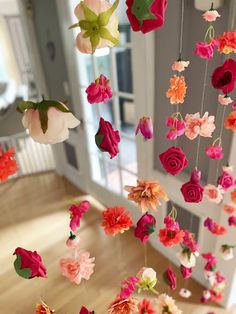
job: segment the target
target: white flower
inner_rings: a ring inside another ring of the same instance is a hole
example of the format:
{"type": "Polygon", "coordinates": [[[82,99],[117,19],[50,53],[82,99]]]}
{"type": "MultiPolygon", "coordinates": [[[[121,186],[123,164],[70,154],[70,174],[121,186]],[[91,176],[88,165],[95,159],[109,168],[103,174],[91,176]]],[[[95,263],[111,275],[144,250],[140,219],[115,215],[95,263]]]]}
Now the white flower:
{"type": "Polygon", "coordinates": [[[234,258],[233,249],[232,247],[228,246],[222,246],[220,249],[220,256],[226,261],[230,260],[234,258]]]}
{"type": "Polygon", "coordinates": [[[181,251],[176,254],[176,255],[179,260],[181,264],[182,265],[187,268],[191,268],[195,266],[196,264],[196,259],[195,255],[191,252],[188,253],[183,251],[181,251]]]}
{"type": "Polygon", "coordinates": [[[157,278],[156,272],[151,268],[144,268],[146,267],[142,268],[141,270],[137,276],[139,277],[138,275],[140,275],[142,280],[144,281],[146,280],[150,280],[152,282],[156,280],[157,278]]]}
{"type": "Polygon", "coordinates": [[[175,314],[182,314],[183,312],[179,309],[178,308],[175,303],[175,300],[171,297],[165,294],[161,294],[156,300],[156,302],[155,313],[158,314],[168,313],[175,314]]]}
{"type": "Polygon", "coordinates": [[[187,298],[191,297],[192,294],[191,291],[184,288],[182,288],[179,293],[180,296],[187,299],[187,298]]]}
{"type": "Polygon", "coordinates": [[[220,94],[218,97],[218,102],[222,105],[227,105],[232,103],[233,101],[231,98],[231,97],[224,95],[220,94]]]}
{"type": "Polygon", "coordinates": [[[204,196],[206,197],[208,201],[218,204],[223,200],[223,195],[224,191],[220,185],[218,186],[213,185],[211,184],[207,184],[204,188],[204,196]]]}
{"type": "Polygon", "coordinates": [[[181,72],[185,70],[185,68],[187,68],[189,66],[190,62],[188,61],[175,61],[172,66],[172,70],[175,71],[181,72]]]}

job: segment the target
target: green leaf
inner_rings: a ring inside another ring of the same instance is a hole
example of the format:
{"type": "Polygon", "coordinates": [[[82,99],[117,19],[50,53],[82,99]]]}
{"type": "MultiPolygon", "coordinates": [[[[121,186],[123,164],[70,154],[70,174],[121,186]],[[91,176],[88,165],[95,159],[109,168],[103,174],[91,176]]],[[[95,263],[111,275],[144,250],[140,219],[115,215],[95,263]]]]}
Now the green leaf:
{"type": "Polygon", "coordinates": [[[119,2],[119,0],[116,0],[112,6],[106,11],[99,14],[98,18],[98,22],[99,26],[106,26],[108,24],[111,17],[114,12],[118,6],[119,2]]]}
{"type": "Polygon", "coordinates": [[[38,108],[40,109],[38,109],[39,113],[39,116],[40,120],[41,128],[44,134],[46,133],[48,126],[48,110],[38,108]]]}
{"type": "Polygon", "coordinates": [[[25,110],[30,109],[36,109],[37,105],[38,104],[30,101],[22,101],[18,104],[17,109],[17,111],[21,113],[24,113],[25,110]]]}
{"type": "Polygon", "coordinates": [[[68,28],[71,29],[79,27],[79,23],[76,23],[72,25],[68,28]]]}
{"type": "Polygon", "coordinates": [[[92,35],[91,31],[87,31],[83,34],[83,38],[87,38],[91,37],[91,33],[92,35]]]}
{"type": "Polygon", "coordinates": [[[115,45],[117,45],[119,42],[119,40],[111,35],[109,31],[107,31],[109,30],[105,28],[101,28],[99,29],[99,33],[101,37],[102,38],[108,40],[114,44],[115,45]]]}
{"type": "Polygon", "coordinates": [[[154,1],[155,0],[144,0],[146,1],[140,0],[134,0],[133,5],[132,3],[131,11],[134,15],[139,21],[142,24],[144,20],[149,19],[154,19],[157,17],[151,12],[150,8],[154,1]]]}
{"type": "Polygon", "coordinates": [[[97,146],[100,150],[105,151],[101,149],[100,146],[101,142],[103,141],[104,137],[103,135],[97,135],[96,133],[95,138],[95,142],[97,146]]]}
{"type": "Polygon", "coordinates": [[[97,21],[98,17],[97,15],[84,4],[84,2],[83,0],[80,4],[83,10],[85,17],[85,19],[89,22],[93,22],[97,21]]]}
{"type": "Polygon", "coordinates": [[[85,20],[81,20],[79,23],[79,27],[84,30],[90,30],[91,26],[91,23],[89,21],[85,20]]]}
{"type": "Polygon", "coordinates": [[[92,47],[92,53],[94,53],[96,49],[99,44],[100,40],[100,36],[98,34],[94,34],[90,36],[90,40],[92,47]]]}
{"type": "Polygon", "coordinates": [[[32,273],[32,270],[29,268],[27,268],[21,269],[21,256],[19,255],[17,255],[17,257],[14,263],[14,267],[17,274],[22,277],[26,279],[29,279],[32,273]]]}

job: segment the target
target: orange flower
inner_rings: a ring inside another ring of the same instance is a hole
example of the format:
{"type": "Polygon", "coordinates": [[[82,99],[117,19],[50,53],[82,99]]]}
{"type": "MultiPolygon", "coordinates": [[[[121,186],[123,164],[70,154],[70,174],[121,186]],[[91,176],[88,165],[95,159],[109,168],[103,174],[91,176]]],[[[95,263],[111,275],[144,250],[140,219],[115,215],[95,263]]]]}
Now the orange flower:
{"type": "Polygon", "coordinates": [[[165,191],[164,190],[157,181],[153,180],[137,180],[137,186],[125,186],[125,190],[129,192],[128,197],[128,199],[133,201],[138,204],[140,211],[144,213],[145,212],[149,210],[153,210],[156,211],[157,209],[157,205],[161,205],[160,200],[163,199],[164,201],[168,201],[168,197],[165,191]]]}
{"type": "Polygon", "coordinates": [[[102,212],[103,220],[101,225],[104,227],[105,232],[107,235],[111,235],[113,236],[119,233],[122,233],[129,229],[133,224],[130,213],[127,210],[126,212],[124,207],[115,207],[113,208],[109,208],[106,210],[102,212]]]}
{"type": "Polygon", "coordinates": [[[223,36],[218,36],[217,38],[218,46],[218,50],[220,53],[229,54],[233,52],[234,53],[236,53],[236,32],[234,31],[232,32],[224,32],[223,36]]]}
{"type": "Polygon", "coordinates": [[[226,118],[224,124],[225,128],[228,129],[233,130],[231,131],[236,131],[236,111],[232,111],[226,118]]]}
{"type": "Polygon", "coordinates": [[[108,314],[131,314],[138,313],[138,304],[139,304],[138,300],[134,298],[129,298],[131,299],[118,299],[113,302],[109,307],[108,310],[108,314]]]}
{"type": "Polygon", "coordinates": [[[51,310],[47,304],[45,304],[42,300],[42,304],[37,304],[36,306],[36,310],[35,308],[36,312],[34,313],[39,314],[50,314],[54,313],[54,310],[51,310]]]}
{"type": "Polygon", "coordinates": [[[160,241],[163,245],[167,247],[171,247],[175,245],[179,244],[183,242],[184,235],[185,235],[184,231],[180,229],[181,230],[170,230],[167,228],[163,229],[162,228],[159,232],[159,235],[160,241]]]}
{"type": "Polygon", "coordinates": [[[231,200],[235,205],[236,203],[236,189],[234,189],[231,193],[231,200]]]}
{"type": "Polygon", "coordinates": [[[225,204],[224,207],[224,211],[229,214],[231,215],[236,213],[236,207],[232,206],[234,205],[225,204]]]}
{"type": "Polygon", "coordinates": [[[181,104],[185,101],[184,100],[186,93],[187,85],[186,87],[185,77],[183,76],[178,76],[174,75],[170,80],[170,86],[167,92],[166,93],[166,97],[169,98],[170,98],[170,103],[173,104],[181,104]]]}

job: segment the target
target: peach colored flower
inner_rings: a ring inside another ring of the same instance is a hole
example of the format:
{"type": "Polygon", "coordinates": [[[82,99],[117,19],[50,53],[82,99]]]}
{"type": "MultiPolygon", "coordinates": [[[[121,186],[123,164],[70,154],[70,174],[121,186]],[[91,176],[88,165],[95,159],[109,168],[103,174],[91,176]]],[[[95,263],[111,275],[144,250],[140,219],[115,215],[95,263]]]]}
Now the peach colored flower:
{"type": "Polygon", "coordinates": [[[186,87],[185,77],[183,76],[178,76],[174,75],[170,80],[170,86],[167,92],[166,93],[166,97],[169,98],[170,98],[170,103],[173,104],[182,104],[184,101],[186,93],[187,85],[186,87]]]}
{"type": "Polygon", "coordinates": [[[55,312],[55,311],[50,309],[48,305],[42,301],[42,304],[37,304],[35,310],[35,314],[51,314],[55,312]]]}
{"type": "Polygon", "coordinates": [[[227,105],[232,103],[233,101],[231,98],[231,97],[225,95],[221,95],[221,93],[218,97],[218,102],[222,105],[227,105]]]}
{"type": "Polygon", "coordinates": [[[223,36],[219,36],[217,37],[218,45],[218,51],[221,53],[228,54],[232,53],[236,53],[236,32],[235,30],[231,32],[224,32],[223,36]]]}
{"type": "Polygon", "coordinates": [[[217,18],[221,16],[218,12],[219,11],[213,10],[209,10],[207,11],[202,15],[205,21],[212,22],[216,20],[217,18]]]}
{"type": "Polygon", "coordinates": [[[225,204],[224,207],[224,211],[229,214],[232,215],[232,214],[236,214],[236,207],[233,205],[229,204],[225,204]]]}
{"type": "Polygon", "coordinates": [[[185,68],[187,68],[189,66],[190,62],[188,61],[175,61],[172,66],[172,70],[175,71],[181,72],[185,70],[185,68]]]}
{"type": "Polygon", "coordinates": [[[201,119],[200,114],[198,111],[198,113],[192,114],[187,114],[185,118],[186,126],[185,133],[186,137],[190,139],[191,140],[195,139],[198,135],[205,137],[212,137],[212,133],[213,133],[216,127],[214,123],[215,119],[215,117],[213,116],[209,116],[208,112],[205,112],[205,113],[201,119]]]}
{"type": "Polygon", "coordinates": [[[108,314],[134,314],[138,313],[138,306],[139,302],[138,300],[134,298],[129,298],[131,299],[117,299],[113,302],[111,304],[108,309],[108,314]]]}
{"type": "Polygon", "coordinates": [[[156,309],[155,307],[156,312],[154,313],[159,314],[182,314],[182,311],[178,309],[178,308],[175,303],[175,300],[166,294],[161,294],[156,300],[156,309]]]}
{"type": "Polygon", "coordinates": [[[92,262],[94,262],[95,258],[90,258],[90,253],[88,252],[82,252],[77,259],[68,258],[62,259],[60,261],[60,265],[61,271],[63,276],[67,277],[70,281],[76,283],[76,284],[80,284],[81,280],[84,279],[89,280],[94,271],[94,266],[96,265],[92,262]]]}
{"type": "Polygon", "coordinates": [[[156,211],[157,209],[157,205],[161,205],[161,199],[165,200],[163,201],[168,201],[168,197],[166,193],[159,183],[157,181],[153,180],[137,180],[137,186],[125,186],[125,190],[129,192],[128,197],[128,199],[133,201],[138,204],[140,211],[144,213],[145,212],[149,210],[153,210],[156,211]]]}
{"type": "Polygon", "coordinates": [[[204,191],[204,195],[208,200],[209,201],[218,204],[223,200],[223,196],[224,190],[220,187],[222,186],[215,186],[211,184],[209,184],[205,186],[204,191]]]}
{"type": "Polygon", "coordinates": [[[232,111],[226,118],[224,124],[225,128],[231,130],[235,132],[236,130],[236,111],[232,111]]]}
{"type": "Polygon", "coordinates": [[[236,203],[236,189],[235,189],[230,193],[231,199],[231,200],[235,205],[236,203]]]}

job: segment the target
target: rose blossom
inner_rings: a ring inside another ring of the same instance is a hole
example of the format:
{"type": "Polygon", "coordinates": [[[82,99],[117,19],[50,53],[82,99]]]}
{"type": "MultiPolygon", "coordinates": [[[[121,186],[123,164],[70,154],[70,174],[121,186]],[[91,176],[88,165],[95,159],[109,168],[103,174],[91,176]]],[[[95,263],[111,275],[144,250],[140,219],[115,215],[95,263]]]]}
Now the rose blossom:
{"type": "Polygon", "coordinates": [[[232,103],[233,101],[230,97],[226,95],[221,95],[221,93],[218,97],[218,102],[222,105],[228,105],[232,103]]]}
{"type": "Polygon", "coordinates": [[[221,89],[223,93],[227,94],[233,91],[235,85],[236,77],[236,61],[230,58],[225,61],[223,65],[216,68],[213,72],[211,80],[212,84],[215,89],[221,89]]]}
{"type": "Polygon", "coordinates": [[[217,183],[219,185],[226,191],[227,190],[235,185],[235,180],[233,176],[227,171],[223,171],[223,174],[218,178],[217,183]]]}
{"type": "Polygon", "coordinates": [[[214,22],[217,18],[221,16],[218,12],[217,10],[209,10],[207,11],[202,15],[205,21],[212,22],[214,22]]]}
{"type": "Polygon", "coordinates": [[[223,192],[224,192],[221,186],[217,186],[217,187],[211,184],[209,184],[205,186],[204,191],[204,195],[207,199],[209,201],[218,204],[223,200],[223,192]]]}
{"type": "Polygon", "coordinates": [[[161,162],[163,166],[167,172],[173,175],[177,175],[180,172],[188,165],[188,161],[186,156],[182,150],[183,149],[173,146],[161,154],[159,156],[161,162]]]}
{"type": "Polygon", "coordinates": [[[222,151],[222,146],[218,145],[211,145],[213,146],[206,147],[205,150],[206,155],[212,159],[212,160],[217,159],[222,159],[224,157],[224,153],[222,151]]]}
{"type": "Polygon", "coordinates": [[[181,265],[181,273],[184,279],[189,279],[192,275],[193,268],[192,270],[192,268],[188,268],[183,265],[181,265]]]}
{"type": "Polygon", "coordinates": [[[185,118],[186,125],[185,132],[186,137],[190,139],[191,140],[195,139],[198,135],[205,137],[212,137],[212,133],[213,133],[216,127],[214,123],[215,119],[215,117],[213,116],[209,116],[208,112],[205,112],[202,118],[200,116],[200,112],[193,114],[187,114],[185,118]]]}
{"type": "Polygon", "coordinates": [[[182,118],[182,117],[180,118],[175,116],[171,116],[166,118],[166,126],[169,127],[170,127],[170,129],[166,135],[167,139],[171,140],[175,140],[177,137],[182,136],[185,132],[186,123],[185,122],[182,118]]]}
{"type": "Polygon", "coordinates": [[[177,286],[176,283],[176,275],[174,271],[169,267],[165,272],[164,274],[164,278],[166,282],[172,290],[175,290],[177,286]]]}
{"type": "Polygon", "coordinates": [[[137,135],[139,132],[140,131],[142,135],[143,135],[145,139],[152,139],[153,135],[153,126],[152,119],[149,117],[143,116],[139,121],[138,125],[136,129],[135,135],[137,135]]]}
{"type": "Polygon", "coordinates": [[[201,173],[200,171],[196,169],[196,170],[193,171],[190,179],[191,180],[184,184],[183,184],[181,188],[181,192],[186,202],[197,203],[201,202],[202,201],[204,188],[203,187],[199,182],[200,181],[201,173]]]}
{"type": "Polygon", "coordinates": [[[95,82],[92,82],[88,87],[85,92],[87,93],[87,99],[90,104],[99,103],[107,103],[112,96],[112,91],[109,84],[109,80],[102,74],[101,73],[100,77],[95,80],[95,82]]]}
{"type": "Polygon", "coordinates": [[[148,240],[151,234],[155,231],[156,225],[156,221],[155,217],[150,214],[146,213],[138,220],[137,225],[134,231],[135,237],[139,238],[141,240],[142,244],[145,244],[148,240]]]}
{"type": "Polygon", "coordinates": [[[181,72],[185,70],[185,67],[186,69],[189,65],[190,63],[189,61],[185,61],[179,60],[181,61],[175,61],[172,66],[172,70],[175,71],[181,72]]]}
{"type": "Polygon", "coordinates": [[[196,45],[195,54],[199,55],[201,58],[208,59],[208,60],[212,59],[214,54],[214,50],[217,46],[217,42],[216,40],[212,40],[208,43],[204,42],[198,42],[196,45]]]}

